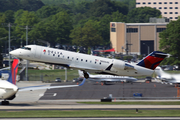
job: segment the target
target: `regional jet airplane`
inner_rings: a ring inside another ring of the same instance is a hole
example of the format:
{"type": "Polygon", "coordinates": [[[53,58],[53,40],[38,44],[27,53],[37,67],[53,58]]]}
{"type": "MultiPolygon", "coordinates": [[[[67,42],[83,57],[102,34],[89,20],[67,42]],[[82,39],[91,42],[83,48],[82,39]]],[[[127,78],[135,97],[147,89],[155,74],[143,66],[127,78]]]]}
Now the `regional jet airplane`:
{"type": "Polygon", "coordinates": [[[180,84],[180,74],[172,74],[164,72],[161,67],[158,66],[155,70],[156,75],[157,73],[157,78],[161,80],[162,82],[166,82],[172,84],[180,84]]]}
{"type": "Polygon", "coordinates": [[[9,103],[10,102],[6,100],[12,100],[16,97],[16,93],[19,91],[31,91],[35,90],[48,89],[59,88],[74,87],[82,86],[84,83],[86,79],[84,79],[82,83],[78,85],[72,85],[56,86],[33,86],[21,88],[18,88],[16,85],[16,78],[18,67],[18,59],[14,59],[11,69],[11,72],[7,81],[5,80],[0,80],[0,99],[1,99],[5,100],[0,103],[3,105],[8,105],[9,103]]]}
{"type": "MultiPolygon", "coordinates": [[[[98,82],[101,82],[101,85],[105,84],[106,85],[111,82],[123,82],[132,83],[136,81],[137,81],[137,79],[133,77],[126,76],[122,76],[108,75],[92,75],[88,73],[89,74],[89,78],[87,80],[98,82]]],[[[84,78],[84,76],[83,71],[79,70],[78,69],[79,76],[80,78],[84,78]]]]}
{"type": "Polygon", "coordinates": [[[79,53],[64,50],[46,47],[35,45],[27,45],[27,46],[11,51],[10,54],[19,58],[25,59],[27,60],[38,61],[40,62],[53,64],[62,65],[66,67],[79,69],[83,71],[85,78],[87,78],[90,76],[86,73],[89,72],[94,72],[100,74],[108,74],[122,76],[140,76],[144,75],[147,76],[151,76],[154,71],[154,70],[160,63],[168,54],[162,53],[164,52],[155,51],[151,53],[145,58],[138,63],[136,64],[124,62],[125,61],[115,59],[111,59],[95,56],[79,53]]]}

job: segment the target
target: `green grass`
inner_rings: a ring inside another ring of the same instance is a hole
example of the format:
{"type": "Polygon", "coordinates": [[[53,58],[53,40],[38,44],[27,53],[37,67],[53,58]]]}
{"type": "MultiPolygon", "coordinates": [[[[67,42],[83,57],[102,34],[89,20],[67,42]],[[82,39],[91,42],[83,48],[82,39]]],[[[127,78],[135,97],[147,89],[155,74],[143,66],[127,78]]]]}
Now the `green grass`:
{"type": "Polygon", "coordinates": [[[137,114],[135,110],[34,110],[16,111],[11,110],[9,111],[0,111],[0,118],[8,118],[27,117],[25,118],[30,117],[28,118],[35,117],[146,117],[144,116],[150,117],[154,117],[167,116],[171,117],[172,116],[180,116],[180,110],[139,110],[137,114]]]}
{"type": "Polygon", "coordinates": [[[151,101],[153,102],[146,101],[138,102],[140,101],[134,102],[127,101],[129,102],[124,101],[122,102],[78,102],[76,103],[90,104],[102,104],[109,105],[107,104],[112,105],[180,105],[180,101],[167,101],[169,102],[163,101],[151,101]]]}
{"type": "MultiPolygon", "coordinates": [[[[43,80],[45,82],[49,82],[53,81],[57,78],[59,77],[63,80],[65,80],[65,70],[57,69],[59,70],[43,70],[29,69],[28,71],[29,81],[35,81],[33,80],[38,81],[39,81],[43,80]]],[[[67,80],[73,80],[73,78],[75,78],[79,77],[78,72],[78,70],[72,70],[68,69],[67,72],[67,80]]]]}

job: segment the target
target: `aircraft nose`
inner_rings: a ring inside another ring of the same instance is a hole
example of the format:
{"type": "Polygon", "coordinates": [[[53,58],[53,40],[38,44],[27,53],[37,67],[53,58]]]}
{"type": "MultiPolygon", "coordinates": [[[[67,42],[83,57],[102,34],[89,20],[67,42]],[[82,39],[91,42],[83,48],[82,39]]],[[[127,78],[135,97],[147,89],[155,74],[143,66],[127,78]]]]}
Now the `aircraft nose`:
{"type": "Polygon", "coordinates": [[[18,55],[18,51],[16,50],[12,50],[14,51],[11,51],[8,53],[14,56],[17,56],[18,55]]]}

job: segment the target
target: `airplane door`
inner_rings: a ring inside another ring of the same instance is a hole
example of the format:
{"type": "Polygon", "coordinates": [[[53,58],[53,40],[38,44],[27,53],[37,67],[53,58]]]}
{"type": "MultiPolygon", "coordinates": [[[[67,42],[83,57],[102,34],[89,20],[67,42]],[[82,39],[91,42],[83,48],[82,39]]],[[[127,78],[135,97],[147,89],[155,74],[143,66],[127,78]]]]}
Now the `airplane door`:
{"type": "Polygon", "coordinates": [[[35,52],[34,56],[35,55],[34,57],[39,59],[40,57],[41,59],[41,55],[42,51],[41,52],[42,47],[37,47],[37,45],[34,52],[35,52]]]}

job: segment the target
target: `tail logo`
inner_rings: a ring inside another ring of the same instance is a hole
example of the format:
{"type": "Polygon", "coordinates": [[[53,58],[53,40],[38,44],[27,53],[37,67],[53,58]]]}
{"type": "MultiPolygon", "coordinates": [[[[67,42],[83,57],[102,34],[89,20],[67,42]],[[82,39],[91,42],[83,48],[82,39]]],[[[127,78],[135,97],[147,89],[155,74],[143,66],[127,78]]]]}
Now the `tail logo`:
{"type": "Polygon", "coordinates": [[[147,57],[140,61],[137,65],[150,69],[154,70],[162,61],[163,59],[164,61],[164,59],[167,55],[162,52],[156,51],[153,52],[147,56],[147,57]]]}
{"type": "Polygon", "coordinates": [[[12,62],[11,72],[7,81],[8,81],[13,84],[16,84],[16,77],[18,69],[18,59],[14,59],[13,64],[12,62]]]}

